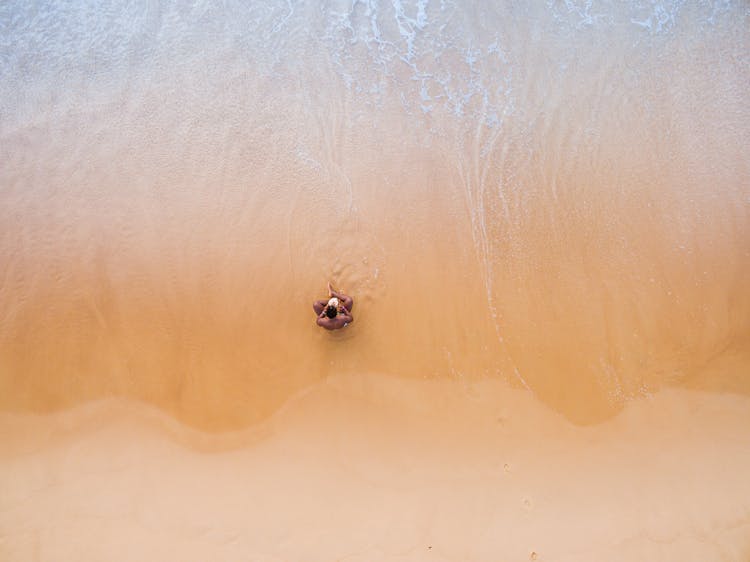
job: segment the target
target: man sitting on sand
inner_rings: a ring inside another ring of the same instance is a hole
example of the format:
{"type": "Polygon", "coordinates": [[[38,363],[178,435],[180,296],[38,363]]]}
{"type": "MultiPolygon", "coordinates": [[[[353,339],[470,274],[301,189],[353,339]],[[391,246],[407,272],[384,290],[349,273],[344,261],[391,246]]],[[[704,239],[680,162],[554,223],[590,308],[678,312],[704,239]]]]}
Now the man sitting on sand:
{"type": "Polygon", "coordinates": [[[333,290],[329,281],[328,285],[329,300],[318,300],[313,303],[313,308],[317,316],[316,324],[328,330],[334,330],[344,328],[354,320],[351,311],[353,304],[353,298],[333,290]]]}

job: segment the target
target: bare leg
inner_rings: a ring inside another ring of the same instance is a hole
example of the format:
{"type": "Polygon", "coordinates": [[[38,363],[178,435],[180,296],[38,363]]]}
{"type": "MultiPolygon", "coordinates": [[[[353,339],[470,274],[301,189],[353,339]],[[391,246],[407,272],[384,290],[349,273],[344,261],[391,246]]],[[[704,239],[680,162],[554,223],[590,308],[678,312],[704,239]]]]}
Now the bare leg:
{"type": "Polygon", "coordinates": [[[322,300],[318,300],[313,303],[313,308],[317,316],[319,316],[323,311],[327,305],[327,301],[322,300]]]}
{"type": "Polygon", "coordinates": [[[331,296],[338,298],[341,303],[347,310],[351,312],[353,304],[353,300],[352,297],[346,295],[338,292],[334,290],[331,290],[331,296]]]}

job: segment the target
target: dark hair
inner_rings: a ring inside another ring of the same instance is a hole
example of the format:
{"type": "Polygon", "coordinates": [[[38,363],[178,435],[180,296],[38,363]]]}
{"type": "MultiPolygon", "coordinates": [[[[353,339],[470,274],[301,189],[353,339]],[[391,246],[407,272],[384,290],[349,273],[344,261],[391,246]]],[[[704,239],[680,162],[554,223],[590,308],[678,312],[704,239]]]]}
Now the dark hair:
{"type": "Polygon", "coordinates": [[[334,306],[330,305],[326,307],[325,312],[328,318],[332,318],[336,317],[337,313],[337,308],[334,306]]]}

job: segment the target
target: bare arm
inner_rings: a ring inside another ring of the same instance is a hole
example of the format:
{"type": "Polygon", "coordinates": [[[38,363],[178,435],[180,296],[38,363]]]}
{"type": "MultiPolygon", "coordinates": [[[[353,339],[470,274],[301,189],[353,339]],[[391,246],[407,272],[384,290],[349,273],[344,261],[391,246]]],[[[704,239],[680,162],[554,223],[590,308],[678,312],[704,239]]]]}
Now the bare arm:
{"type": "Polygon", "coordinates": [[[341,317],[347,325],[348,324],[353,322],[353,317],[349,312],[342,314],[341,317]]]}

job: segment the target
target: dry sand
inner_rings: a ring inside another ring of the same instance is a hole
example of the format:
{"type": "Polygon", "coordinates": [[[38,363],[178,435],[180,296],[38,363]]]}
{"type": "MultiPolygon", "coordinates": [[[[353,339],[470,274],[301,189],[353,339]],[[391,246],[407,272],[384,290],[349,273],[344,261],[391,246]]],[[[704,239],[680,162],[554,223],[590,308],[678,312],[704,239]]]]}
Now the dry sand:
{"type": "Polygon", "coordinates": [[[750,405],[747,397],[673,389],[633,403],[612,420],[593,427],[575,427],[521,391],[499,384],[401,380],[375,375],[331,378],[306,390],[264,425],[249,431],[219,436],[188,430],[157,411],[127,401],[99,401],[64,413],[46,416],[4,415],[0,422],[2,449],[0,468],[0,553],[4,560],[133,560],[376,561],[380,560],[503,561],[742,561],[750,559],[750,405]]]}

